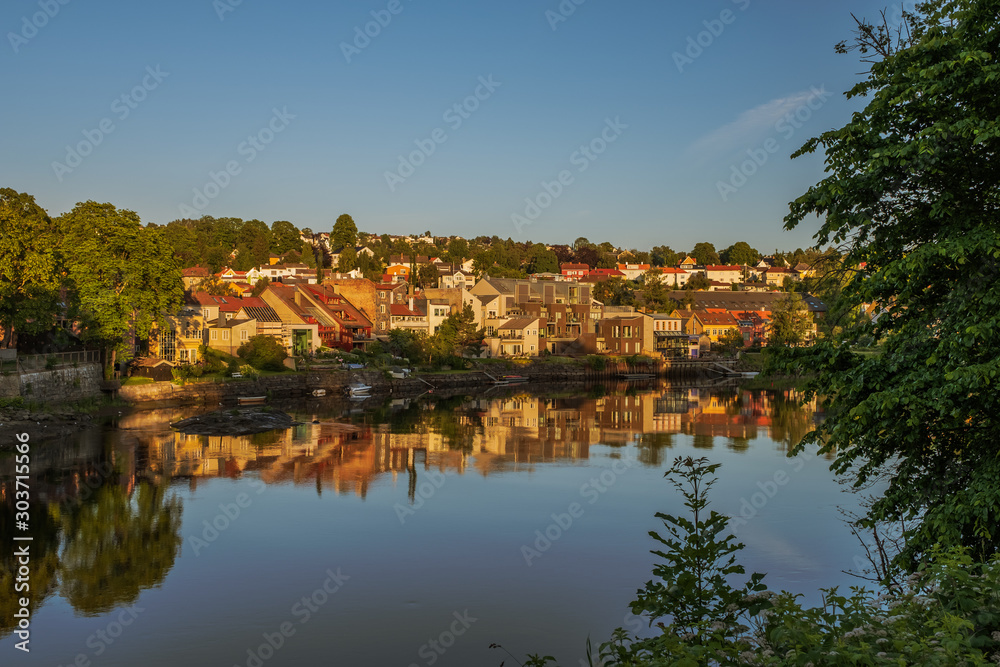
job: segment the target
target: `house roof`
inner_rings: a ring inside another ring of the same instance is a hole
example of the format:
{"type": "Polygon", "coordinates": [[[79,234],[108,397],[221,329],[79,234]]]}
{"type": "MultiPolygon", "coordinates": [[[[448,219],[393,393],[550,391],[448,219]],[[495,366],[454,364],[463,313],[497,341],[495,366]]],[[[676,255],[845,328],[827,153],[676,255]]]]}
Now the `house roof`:
{"type": "Polygon", "coordinates": [[[519,330],[527,327],[537,320],[534,318],[514,318],[509,320],[499,327],[500,330],[519,330]]]}
{"type": "Polygon", "coordinates": [[[742,271],[742,266],[738,265],[706,265],[705,268],[706,271],[728,271],[726,272],[735,271],[742,271]]]}
{"type": "Polygon", "coordinates": [[[589,264],[581,263],[564,263],[560,265],[560,271],[575,270],[581,270],[589,272],[590,268],[589,264]]]}
{"type": "Polygon", "coordinates": [[[423,317],[425,315],[410,309],[407,305],[401,304],[390,304],[390,315],[393,316],[423,317]]]}
{"type": "Polygon", "coordinates": [[[723,326],[728,325],[733,326],[737,325],[736,319],[727,311],[719,312],[712,312],[701,310],[703,311],[694,311],[694,315],[703,325],[712,326],[723,326]]]}
{"type": "Polygon", "coordinates": [[[228,320],[220,321],[212,324],[210,328],[221,329],[231,329],[231,328],[253,322],[255,321],[252,319],[238,319],[234,318],[228,320]]]}
{"type": "Polygon", "coordinates": [[[260,322],[281,322],[280,317],[274,309],[267,305],[259,306],[248,306],[244,305],[242,310],[247,316],[260,322]]]}
{"type": "Polygon", "coordinates": [[[184,268],[182,271],[182,276],[190,278],[205,278],[211,275],[210,270],[206,267],[196,266],[194,267],[184,268]]]}
{"type": "Polygon", "coordinates": [[[625,274],[617,269],[596,268],[590,271],[589,276],[625,277],[625,274]]]}

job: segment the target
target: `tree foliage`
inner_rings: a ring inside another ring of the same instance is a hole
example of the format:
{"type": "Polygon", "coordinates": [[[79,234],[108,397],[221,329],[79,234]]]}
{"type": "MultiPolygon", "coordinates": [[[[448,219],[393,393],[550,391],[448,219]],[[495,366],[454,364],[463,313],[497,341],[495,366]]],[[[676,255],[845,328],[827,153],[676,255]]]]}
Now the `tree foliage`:
{"type": "Polygon", "coordinates": [[[58,228],[31,195],[4,188],[0,192],[0,296],[0,326],[4,331],[4,347],[12,342],[14,332],[41,333],[52,328],[59,309],[59,291],[62,281],[62,260],[60,252],[58,228]]]}
{"type": "Polygon", "coordinates": [[[775,302],[771,314],[771,331],[768,344],[776,346],[799,346],[805,342],[812,327],[812,319],[801,297],[796,293],[788,292],[775,302]]]}
{"type": "Polygon", "coordinates": [[[158,227],[143,227],[137,215],[131,211],[116,209],[112,204],[89,201],[77,206],[57,221],[63,231],[63,251],[68,269],[69,285],[84,315],[84,337],[113,350],[123,350],[133,335],[140,339],[148,339],[153,323],[165,315],[176,313],[183,301],[183,285],[180,271],[163,229],[158,227]]]}
{"type": "Polygon", "coordinates": [[[755,265],[759,262],[761,257],[760,253],[746,242],[740,241],[724,249],[720,255],[720,259],[723,264],[730,265],[755,265]]]}
{"type": "Polygon", "coordinates": [[[690,255],[695,258],[699,265],[717,265],[721,262],[715,247],[711,242],[700,242],[695,245],[690,255]]]}
{"type": "Polygon", "coordinates": [[[255,368],[260,370],[283,371],[285,367],[283,361],[288,355],[280,342],[270,335],[254,335],[238,348],[237,355],[255,368]]]}
{"type": "Polygon", "coordinates": [[[884,48],[868,75],[847,94],[870,100],[846,125],[807,142],[797,155],[824,149],[827,177],[791,204],[785,226],[790,230],[815,213],[823,222],[816,236],[819,246],[832,241],[846,247],[845,265],[865,268],[852,275],[843,287],[843,300],[851,309],[873,304],[880,317],[784,362],[786,367],[805,365],[820,372],[812,389],[836,397],[838,407],[808,440],[836,454],[836,470],[857,472],[857,485],[884,474],[889,488],[872,506],[864,523],[908,519],[911,527],[899,562],[914,568],[935,544],[968,546],[976,560],[985,560],[1000,549],[1000,491],[999,487],[1000,393],[1000,131],[1000,26],[997,0],[936,0],[921,5],[904,43],[884,48]],[[882,353],[858,355],[851,348],[863,340],[878,340],[882,353]]]}
{"type": "Polygon", "coordinates": [[[349,246],[353,248],[357,242],[358,230],[353,218],[347,214],[342,214],[337,219],[333,227],[330,240],[333,252],[338,252],[349,246]]]}

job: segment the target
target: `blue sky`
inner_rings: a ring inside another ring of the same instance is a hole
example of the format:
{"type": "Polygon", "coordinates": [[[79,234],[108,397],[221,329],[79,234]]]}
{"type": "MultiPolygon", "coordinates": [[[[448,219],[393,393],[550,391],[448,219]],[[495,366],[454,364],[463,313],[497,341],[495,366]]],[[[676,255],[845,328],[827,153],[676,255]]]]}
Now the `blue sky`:
{"type": "Polygon", "coordinates": [[[327,232],[339,214],[350,213],[363,231],[487,235],[554,243],[582,237],[635,248],[667,243],[679,251],[708,240],[720,248],[744,239],[762,251],[809,246],[817,224],[789,233],[780,229],[789,202],[822,177],[822,156],[787,159],[808,138],[844,124],[860,103],[843,98],[864,68],[853,55],[837,56],[832,45],[851,34],[851,14],[874,16],[881,4],[864,0],[846,2],[734,0],[699,2],[556,0],[489,2],[370,0],[336,3],[247,0],[176,0],[168,4],[78,0],[8,0],[0,11],[0,66],[6,90],[0,127],[0,185],[31,193],[54,216],[89,198],[134,210],[147,222],[165,223],[188,214],[289,220],[299,226],[327,232]]]}

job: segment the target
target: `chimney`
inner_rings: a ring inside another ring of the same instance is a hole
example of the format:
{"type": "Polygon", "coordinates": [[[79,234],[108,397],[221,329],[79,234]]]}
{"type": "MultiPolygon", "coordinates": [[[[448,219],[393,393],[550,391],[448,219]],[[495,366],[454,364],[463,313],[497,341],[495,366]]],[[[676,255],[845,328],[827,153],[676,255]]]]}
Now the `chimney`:
{"type": "Polygon", "coordinates": [[[409,311],[413,311],[415,303],[415,299],[412,295],[409,299],[409,311]]]}

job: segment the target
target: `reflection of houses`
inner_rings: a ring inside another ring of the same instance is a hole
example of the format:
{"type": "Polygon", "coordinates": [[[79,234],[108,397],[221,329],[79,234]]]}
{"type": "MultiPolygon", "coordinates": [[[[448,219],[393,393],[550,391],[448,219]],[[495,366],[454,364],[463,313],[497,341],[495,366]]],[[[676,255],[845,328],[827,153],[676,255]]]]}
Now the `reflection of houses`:
{"type": "Polygon", "coordinates": [[[545,398],[520,393],[503,398],[482,397],[461,402],[449,410],[427,409],[428,405],[401,401],[403,429],[392,423],[371,425],[334,422],[304,423],[287,430],[240,437],[186,435],[152,428],[181,416],[174,412],[125,416],[122,434],[134,443],[134,433],[152,433],[141,437],[142,456],[132,455],[132,467],[140,457],[157,474],[175,478],[234,477],[252,471],[268,484],[291,483],[364,496],[374,485],[407,480],[411,488],[429,470],[460,474],[472,471],[485,476],[526,468],[536,463],[590,458],[591,447],[600,444],[618,446],[647,441],[641,437],[676,434],[691,436],[698,447],[712,447],[718,438],[729,440],[727,446],[739,450],[756,438],[770,438],[791,447],[812,427],[815,402],[801,408],[794,392],[753,393],[734,390],[719,392],[668,387],[632,394],[614,394],[596,398],[545,398]]]}

